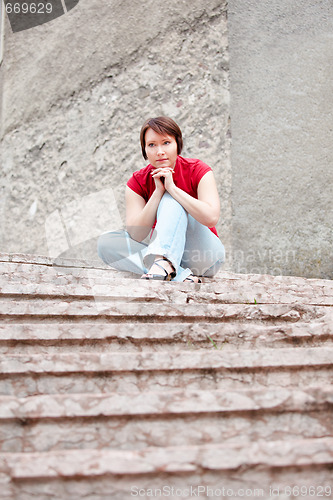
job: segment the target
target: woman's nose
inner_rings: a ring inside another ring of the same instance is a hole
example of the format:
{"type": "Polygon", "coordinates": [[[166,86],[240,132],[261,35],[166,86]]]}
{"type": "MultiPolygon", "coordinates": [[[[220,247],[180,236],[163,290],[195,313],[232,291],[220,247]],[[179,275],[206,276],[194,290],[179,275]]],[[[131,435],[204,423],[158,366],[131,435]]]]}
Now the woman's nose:
{"type": "Polygon", "coordinates": [[[157,149],[157,154],[161,155],[159,154],[164,154],[164,150],[162,146],[158,146],[157,149]]]}

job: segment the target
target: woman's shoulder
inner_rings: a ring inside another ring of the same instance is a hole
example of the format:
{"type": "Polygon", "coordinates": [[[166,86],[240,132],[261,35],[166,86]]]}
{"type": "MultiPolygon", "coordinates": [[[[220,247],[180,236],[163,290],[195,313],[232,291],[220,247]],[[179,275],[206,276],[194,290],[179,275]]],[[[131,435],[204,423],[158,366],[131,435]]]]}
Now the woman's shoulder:
{"type": "Polygon", "coordinates": [[[144,196],[143,192],[146,188],[147,182],[149,182],[150,177],[149,173],[153,167],[150,164],[132,173],[131,177],[129,178],[127,182],[127,186],[139,194],[143,196],[144,196]]]}
{"type": "Polygon", "coordinates": [[[143,175],[141,176],[147,175],[153,168],[154,167],[150,164],[146,165],[146,166],[139,169],[134,172],[133,171],[133,176],[134,174],[139,175],[143,175]]]}
{"type": "Polygon", "coordinates": [[[133,179],[134,179],[140,182],[141,181],[145,181],[149,175],[150,172],[153,168],[151,164],[146,165],[148,166],[143,167],[140,169],[133,172],[131,177],[130,180],[133,179]]]}
{"type": "Polygon", "coordinates": [[[192,168],[202,167],[206,167],[210,168],[206,163],[201,160],[197,158],[185,158],[181,156],[178,156],[180,163],[183,167],[192,168]]]}
{"type": "Polygon", "coordinates": [[[180,157],[181,170],[185,176],[189,179],[195,192],[198,186],[198,185],[202,178],[207,172],[212,171],[212,168],[201,160],[196,158],[186,158],[180,157]]]}
{"type": "Polygon", "coordinates": [[[179,156],[180,163],[182,171],[188,171],[191,176],[197,177],[199,181],[205,173],[212,170],[212,168],[207,164],[201,160],[196,158],[184,158],[179,156]]]}
{"type": "Polygon", "coordinates": [[[153,168],[151,164],[147,165],[147,166],[135,171],[127,182],[127,186],[132,190],[141,196],[147,202],[152,191],[153,187],[152,188],[153,180],[150,174],[151,169],[153,168]]]}

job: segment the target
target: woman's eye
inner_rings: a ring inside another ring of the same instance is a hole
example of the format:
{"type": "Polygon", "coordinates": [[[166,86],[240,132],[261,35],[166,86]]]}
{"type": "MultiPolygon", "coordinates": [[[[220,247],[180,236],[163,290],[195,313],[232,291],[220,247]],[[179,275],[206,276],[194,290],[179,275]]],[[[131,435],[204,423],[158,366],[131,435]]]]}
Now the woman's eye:
{"type": "Polygon", "coordinates": [[[166,141],[165,140],[164,145],[169,145],[170,143],[170,141],[166,141]]]}
{"type": "Polygon", "coordinates": [[[152,143],[148,144],[148,147],[153,147],[154,145],[155,144],[152,143]]]}

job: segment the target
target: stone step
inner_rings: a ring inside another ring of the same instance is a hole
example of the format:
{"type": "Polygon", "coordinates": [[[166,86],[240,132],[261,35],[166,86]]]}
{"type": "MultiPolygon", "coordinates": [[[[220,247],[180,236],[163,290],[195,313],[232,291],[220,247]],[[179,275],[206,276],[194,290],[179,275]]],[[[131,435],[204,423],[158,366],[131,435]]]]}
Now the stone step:
{"type": "Polygon", "coordinates": [[[33,317],[38,321],[48,318],[53,321],[60,318],[70,320],[83,321],[92,317],[107,321],[133,321],[133,317],[137,321],[143,322],[152,321],[181,321],[185,322],[194,321],[217,322],[228,321],[246,321],[288,322],[328,320],[332,318],[332,312],[329,307],[298,304],[236,304],[186,303],[186,296],[183,303],[159,303],[146,301],[142,303],[133,302],[129,297],[129,302],[124,302],[104,300],[77,300],[70,298],[64,300],[63,298],[22,300],[12,299],[0,300],[0,318],[4,321],[19,319],[26,321],[33,317]]]}
{"type": "Polygon", "coordinates": [[[333,346],[333,319],[327,319],[309,323],[300,321],[296,323],[288,322],[282,322],[277,325],[263,324],[256,322],[226,322],[214,323],[196,322],[190,323],[174,322],[170,323],[164,322],[145,323],[143,328],[138,328],[138,323],[132,321],[103,323],[86,322],[78,324],[68,323],[31,322],[11,323],[0,323],[0,354],[14,354],[41,353],[50,354],[58,352],[83,352],[124,351],[129,352],[146,350],[153,351],[162,351],[180,349],[216,349],[231,350],[235,348],[242,349],[265,347],[275,348],[279,347],[308,345],[313,347],[324,346],[333,346]]]}
{"type": "Polygon", "coordinates": [[[171,391],[118,394],[63,394],[31,396],[26,398],[21,398],[6,396],[0,397],[0,420],[55,419],[73,418],[116,417],[166,415],[209,413],[272,412],[298,412],[327,410],[333,408],[333,387],[327,387],[313,386],[303,390],[278,388],[270,390],[255,390],[251,389],[234,391],[175,390],[171,391]]]}
{"type": "Polygon", "coordinates": [[[64,267],[83,268],[110,269],[110,267],[106,265],[99,259],[93,261],[89,260],[79,259],[58,258],[49,257],[42,255],[29,254],[15,253],[8,253],[0,252],[0,263],[11,263],[40,265],[51,267],[64,267]]]}
{"type": "Polygon", "coordinates": [[[304,367],[328,367],[333,368],[333,348],[325,347],[319,348],[301,348],[294,350],[288,348],[252,350],[225,352],[216,350],[207,352],[200,350],[195,351],[161,352],[154,352],[130,353],[126,352],[104,353],[82,353],[43,355],[16,355],[0,357],[0,371],[3,375],[8,374],[84,373],[103,372],[130,372],[188,370],[242,370],[285,368],[292,369],[304,367]]]}
{"type": "Polygon", "coordinates": [[[238,390],[246,388],[262,389],[304,387],[315,384],[325,386],[332,377],[332,348],[299,348],[295,350],[288,348],[273,350],[243,350],[232,352],[196,350],[183,351],[128,353],[124,352],[104,353],[47,354],[26,356],[14,355],[1,357],[0,395],[23,397],[39,394],[64,394],[89,393],[93,394],[115,392],[122,394],[146,391],[164,392],[167,387],[178,389],[184,387],[193,390],[238,390]]]}
{"type": "Polygon", "coordinates": [[[130,394],[135,391],[139,393],[143,391],[164,392],[166,388],[175,389],[186,387],[190,390],[220,390],[224,391],[241,390],[245,388],[260,389],[267,391],[273,388],[281,388],[291,389],[296,386],[301,387],[306,387],[314,383],[325,386],[328,380],[332,380],[332,368],[325,366],[320,367],[316,366],[309,367],[305,365],[290,371],[282,366],[274,369],[266,369],[259,368],[254,370],[240,369],[225,371],[204,369],[190,370],[119,372],[67,373],[59,374],[55,373],[43,374],[39,373],[2,375],[0,379],[0,395],[26,397],[41,394],[78,394],[82,393],[101,394],[113,392],[120,394],[130,394]]]}
{"type": "Polygon", "coordinates": [[[187,295],[176,290],[169,290],[163,287],[156,287],[156,281],[153,285],[145,286],[138,286],[137,281],[129,287],[128,280],[122,280],[122,282],[97,284],[93,283],[89,284],[77,283],[66,284],[66,285],[54,283],[35,283],[27,282],[0,284],[0,300],[31,299],[60,299],[64,300],[87,299],[95,299],[133,301],[148,302],[154,301],[158,303],[174,301],[175,302],[186,303],[187,295]]]}
{"type": "Polygon", "coordinates": [[[243,286],[239,288],[233,283],[229,285],[225,280],[223,290],[220,285],[218,290],[213,284],[205,283],[198,285],[187,283],[162,283],[124,279],[120,280],[112,279],[108,284],[104,278],[102,283],[97,283],[92,277],[89,283],[71,283],[65,284],[49,283],[32,283],[31,278],[25,282],[18,277],[16,282],[0,284],[0,299],[20,297],[24,299],[34,297],[47,298],[51,297],[76,298],[116,299],[121,300],[144,301],[144,300],[164,302],[206,303],[217,304],[221,303],[268,304],[275,303],[288,304],[333,305],[333,294],[328,295],[327,292],[322,291],[314,296],[312,292],[307,294],[300,290],[292,291],[280,289],[267,291],[264,286],[257,285],[243,286]]]}
{"type": "MultiPolygon", "coordinates": [[[[130,274],[116,272],[99,262],[20,255],[0,254],[0,498],[25,500],[55,498],[62,500],[101,500],[133,498],[130,484],[161,486],[163,481],[184,486],[185,482],[214,485],[265,485],[266,491],[261,498],[275,498],[268,489],[279,476],[283,485],[294,484],[296,476],[311,487],[314,476],[324,487],[331,478],[333,462],[333,388],[331,384],[333,364],[333,281],[259,275],[244,275],[222,272],[200,285],[143,281],[130,274]]],[[[314,496],[308,490],[304,499],[314,496]]],[[[145,492],[141,497],[152,497],[145,492]]]]}
{"type": "Polygon", "coordinates": [[[208,281],[199,286],[188,283],[168,283],[140,281],[136,278],[127,279],[122,277],[112,270],[57,267],[43,265],[0,262],[0,294],[4,296],[9,295],[13,297],[20,295],[27,296],[34,294],[40,296],[101,297],[126,298],[130,295],[135,299],[175,300],[179,296],[187,295],[187,302],[193,301],[197,302],[260,303],[298,303],[318,305],[333,305],[333,283],[328,280],[307,280],[303,278],[296,279],[296,283],[291,281],[286,277],[267,277],[259,275],[237,275],[230,273],[223,279],[217,282],[208,281]]]}
{"type": "Polygon", "coordinates": [[[22,479],[54,478],[89,477],[109,475],[121,475],[132,476],[144,474],[158,474],[162,471],[169,474],[194,473],[201,471],[232,471],[243,467],[250,468],[283,468],[295,466],[309,468],[320,465],[333,465],[333,438],[325,438],[267,442],[262,440],[246,445],[240,443],[197,446],[167,447],[162,448],[152,447],[139,450],[79,450],[53,451],[42,453],[30,453],[22,454],[12,453],[0,454],[0,472],[15,480],[22,479]]]}
{"type": "Polygon", "coordinates": [[[197,498],[201,500],[209,498],[221,498],[241,500],[245,498],[282,499],[296,498],[301,496],[302,500],[313,500],[313,498],[332,498],[332,473],[330,464],[311,465],[311,474],[308,467],[241,467],[234,471],[224,469],[219,471],[206,469],[195,472],[176,474],[161,471],[153,474],[116,475],[106,474],[102,476],[79,476],[63,479],[59,476],[51,478],[21,479],[10,481],[8,476],[0,477],[2,500],[45,500],[49,499],[66,500],[130,500],[136,497],[141,498],[161,498],[165,497],[177,500],[185,498],[197,498]]]}
{"type": "MultiPolygon", "coordinates": [[[[150,415],[125,415],[111,416],[97,415],[93,417],[74,417],[29,419],[25,418],[1,420],[0,431],[0,453],[25,453],[72,449],[127,449],[140,450],[148,446],[166,447],[171,446],[185,446],[224,443],[250,443],[260,439],[268,441],[281,440],[319,438],[333,435],[333,424],[331,403],[320,401],[317,408],[314,400],[308,393],[301,406],[305,411],[278,411],[274,408],[248,411],[204,411],[200,412],[193,401],[194,413],[157,413],[150,415]],[[305,405],[306,399],[310,401],[310,408],[305,405]]],[[[90,394],[87,400],[92,401],[90,394]]],[[[161,394],[156,396],[162,398],[161,394]]]]}
{"type": "MultiPolygon", "coordinates": [[[[0,253],[0,267],[2,272],[11,271],[15,269],[27,269],[26,265],[30,264],[30,271],[34,272],[40,270],[43,274],[49,269],[65,273],[69,270],[76,269],[83,274],[88,270],[98,270],[107,271],[110,276],[124,276],[133,278],[135,275],[128,273],[121,273],[104,264],[101,260],[92,261],[80,259],[74,259],[52,258],[44,256],[31,255],[27,254],[10,254],[0,253]],[[19,266],[15,267],[16,263],[19,266]]],[[[333,286],[332,280],[327,280],[320,278],[308,278],[293,276],[277,276],[261,274],[240,274],[224,271],[220,271],[215,277],[207,279],[209,283],[223,284],[223,280],[227,279],[236,280],[240,282],[246,281],[250,283],[265,283],[268,287],[277,284],[280,286],[284,284],[289,285],[291,290],[300,285],[309,285],[313,288],[318,287],[328,287],[331,291],[333,286]]]]}

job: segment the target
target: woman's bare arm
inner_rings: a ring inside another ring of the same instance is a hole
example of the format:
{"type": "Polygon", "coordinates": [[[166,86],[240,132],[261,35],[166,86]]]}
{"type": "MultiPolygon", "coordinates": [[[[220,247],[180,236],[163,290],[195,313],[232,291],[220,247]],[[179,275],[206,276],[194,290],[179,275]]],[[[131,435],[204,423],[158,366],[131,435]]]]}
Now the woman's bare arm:
{"type": "Polygon", "coordinates": [[[160,172],[161,169],[158,169],[154,172],[158,172],[156,175],[164,174],[165,180],[164,184],[166,189],[174,199],[178,201],[190,215],[192,215],[197,221],[206,226],[211,227],[215,226],[218,221],[220,213],[220,202],[217,188],[213,172],[211,171],[207,172],[201,179],[198,185],[198,200],[176,186],[173,181],[171,172],[160,172]]]}
{"type": "Polygon", "coordinates": [[[142,241],[149,233],[155,221],[159,203],[164,193],[161,189],[155,189],[155,190],[147,203],[143,198],[127,186],[126,187],[125,197],[126,203],[126,229],[132,238],[137,241],[142,241]]]}

